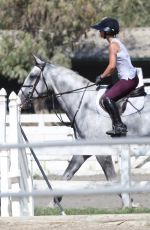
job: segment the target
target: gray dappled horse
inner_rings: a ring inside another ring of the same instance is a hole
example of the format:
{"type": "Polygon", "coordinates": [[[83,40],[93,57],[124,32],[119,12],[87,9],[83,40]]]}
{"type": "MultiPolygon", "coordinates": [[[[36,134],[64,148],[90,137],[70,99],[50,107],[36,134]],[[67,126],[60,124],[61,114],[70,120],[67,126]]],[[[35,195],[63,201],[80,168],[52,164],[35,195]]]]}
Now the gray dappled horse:
{"type": "MultiPolygon", "coordinates": [[[[100,139],[106,136],[105,132],[109,129],[111,125],[111,121],[108,117],[102,116],[97,112],[96,104],[97,92],[95,84],[84,78],[77,73],[69,69],[49,63],[45,63],[45,62],[36,57],[35,58],[36,63],[25,80],[23,85],[18,95],[21,100],[22,106],[28,104],[29,100],[35,98],[54,93],[60,105],[63,110],[67,115],[74,128],[76,138],[81,139],[88,139],[92,140],[96,139],[100,139]]],[[[150,123],[146,116],[150,111],[150,101],[148,102],[146,98],[145,107],[141,117],[137,113],[133,115],[128,120],[126,116],[123,118],[128,127],[128,133],[131,135],[149,135],[150,131],[148,123],[150,123]]],[[[81,166],[90,156],[80,155],[74,155],[64,173],[63,178],[65,180],[70,180],[73,176],[78,170],[81,166]]],[[[103,170],[107,180],[116,180],[116,175],[111,156],[103,156],[95,155],[96,158],[103,170]]]]}

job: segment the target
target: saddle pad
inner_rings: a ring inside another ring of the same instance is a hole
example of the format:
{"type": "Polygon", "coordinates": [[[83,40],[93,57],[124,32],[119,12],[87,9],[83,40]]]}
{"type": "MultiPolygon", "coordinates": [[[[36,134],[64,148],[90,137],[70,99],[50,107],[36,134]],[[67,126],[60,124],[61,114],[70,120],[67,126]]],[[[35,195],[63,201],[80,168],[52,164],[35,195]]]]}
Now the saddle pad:
{"type": "MultiPolygon", "coordinates": [[[[133,97],[128,99],[127,105],[125,110],[121,116],[127,116],[133,114],[134,114],[141,111],[144,107],[144,96],[139,96],[141,97],[133,97]]],[[[97,93],[96,102],[96,108],[98,113],[106,117],[109,117],[109,114],[106,112],[104,110],[99,104],[99,101],[101,97],[104,93],[106,89],[102,88],[104,89],[99,89],[97,93]]]]}

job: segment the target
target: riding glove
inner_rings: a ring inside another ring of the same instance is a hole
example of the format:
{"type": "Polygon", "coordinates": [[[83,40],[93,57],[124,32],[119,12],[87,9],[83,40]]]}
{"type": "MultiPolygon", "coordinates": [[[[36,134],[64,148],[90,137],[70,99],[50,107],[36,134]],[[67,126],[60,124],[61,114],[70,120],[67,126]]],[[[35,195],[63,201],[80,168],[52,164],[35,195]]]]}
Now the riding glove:
{"type": "Polygon", "coordinates": [[[101,82],[101,76],[97,76],[96,79],[95,84],[98,86],[101,82]]]}

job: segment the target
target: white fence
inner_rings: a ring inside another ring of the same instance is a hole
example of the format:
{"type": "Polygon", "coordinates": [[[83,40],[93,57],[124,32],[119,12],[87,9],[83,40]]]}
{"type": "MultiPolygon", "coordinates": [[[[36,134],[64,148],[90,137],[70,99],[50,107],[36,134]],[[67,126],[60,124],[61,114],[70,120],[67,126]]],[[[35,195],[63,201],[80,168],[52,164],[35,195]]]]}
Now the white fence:
{"type": "MultiPolygon", "coordinates": [[[[73,140],[74,138],[74,133],[72,128],[62,125],[60,121],[55,114],[21,114],[20,118],[20,122],[30,142],[37,141],[53,141],[57,140],[62,141],[73,140]]],[[[69,161],[71,156],[65,155],[60,157],[59,155],[53,154],[49,158],[49,148],[43,150],[43,154],[41,154],[41,150],[37,149],[36,150],[36,154],[41,163],[45,170],[46,174],[54,175],[62,175],[63,172],[67,166],[68,162],[69,161]]],[[[33,159],[31,155],[32,173],[32,174],[36,176],[40,176],[41,174],[34,159],[33,159]]],[[[10,117],[8,114],[6,118],[7,128],[7,137],[8,143],[10,139],[11,139],[9,129],[9,121],[10,117]]],[[[62,114],[62,118],[64,122],[70,122],[65,114],[62,114]]],[[[27,153],[31,153],[29,152],[27,148],[27,153]]]]}
{"type": "MultiPolygon", "coordinates": [[[[28,192],[32,191],[32,180],[30,171],[30,167],[28,167],[29,162],[28,157],[25,150],[15,149],[10,149],[4,150],[0,149],[1,150],[0,155],[1,183],[1,193],[12,191],[18,192],[21,191],[28,192]]],[[[33,201],[32,197],[26,197],[19,199],[16,197],[8,197],[1,199],[1,216],[8,216],[33,215],[33,201]]],[[[20,131],[18,128],[19,116],[17,102],[17,98],[16,93],[12,92],[9,98],[10,102],[9,103],[9,134],[10,138],[8,142],[15,143],[23,142],[22,137],[19,132],[20,131]]],[[[0,109],[1,113],[0,126],[0,144],[6,144],[8,140],[7,138],[6,119],[6,92],[3,88],[0,92],[0,109]]]]}
{"type": "MultiPolygon", "coordinates": [[[[61,123],[55,114],[21,114],[20,119],[21,124],[30,142],[34,142],[38,141],[42,142],[49,141],[69,141],[74,140],[74,134],[72,128],[60,125],[61,123]]],[[[62,155],[54,153],[49,154],[50,150],[49,148],[44,148],[41,155],[41,149],[36,149],[36,154],[42,165],[47,175],[62,175],[68,164],[71,158],[71,154],[68,154],[68,150],[66,148],[66,153],[62,155]]],[[[91,156],[82,166],[76,175],[79,176],[96,175],[103,174],[103,172],[95,158],[95,156],[91,156]]],[[[131,161],[131,167],[134,174],[150,173],[150,165],[149,156],[137,156],[139,157],[132,156],[131,161]]],[[[31,163],[32,175],[39,177],[41,174],[36,164],[35,160],[31,157],[31,163]]],[[[10,118],[8,114],[6,117],[6,137],[8,144],[11,139],[11,133],[9,130],[9,120],[10,118]]],[[[113,160],[116,172],[119,172],[120,168],[120,159],[117,155],[113,155],[113,160]]],[[[65,122],[68,122],[68,118],[63,113],[62,117],[65,122]]],[[[30,150],[28,149],[25,151],[30,155],[30,150]]]]}
{"type": "Polygon", "coordinates": [[[59,154],[63,155],[66,151],[66,147],[69,150],[67,154],[76,154],[77,151],[80,155],[83,153],[87,155],[92,151],[94,155],[102,154],[103,155],[107,155],[108,153],[113,156],[119,153],[121,160],[121,166],[120,168],[121,180],[117,182],[108,182],[102,185],[98,182],[94,182],[92,183],[88,181],[80,183],[80,188],[76,185],[72,187],[72,182],[66,182],[65,186],[63,181],[63,188],[60,182],[58,187],[54,185],[53,190],[49,191],[36,191],[32,190],[31,192],[26,192],[22,191],[17,194],[16,195],[16,191],[6,192],[1,194],[2,197],[10,196],[11,197],[16,197],[16,196],[21,198],[25,196],[37,196],[64,195],[69,195],[90,194],[113,193],[121,193],[122,191],[124,205],[128,207],[130,206],[130,201],[129,197],[128,192],[150,192],[150,183],[147,181],[135,182],[131,181],[130,172],[130,156],[134,155],[137,156],[141,155],[145,155],[149,156],[150,154],[149,148],[150,138],[137,138],[133,139],[125,138],[110,140],[105,140],[97,142],[83,141],[79,142],[55,142],[39,143],[39,142],[27,144],[17,144],[15,145],[9,144],[1,146],[1,149],[6,148],[14,149],[18,148],[18,149],[22,148],[31,147],[36,149],[41,148],[49,147],[53,153],[53,151],[59,154]],[[137,149],[129,148],[134,144],[142,145],[137,149]],[[111,144],[111,148],[107,147],[111,144]],[[119,148],[120,144],[123,147],[119,148]]]}
{"type": "MultiPolygon", "coordinates": [[[[123,192],[123,201],[125,206],[130,206],[130,200],[127,192],[143,191],[147,192],[150,191],[149,183],[146,181],[138,183],[131,181],[130,173],[131,167],[131,160],[130,156],[150,156],[149,146],[150,140],[147,138],[131,140],[127,138],[117,140],[117,139],[109,141],[105,140],[93,143],[94,142],[75,142],[73,139],[73,131],[69,128],[63,129],[61,135],[56,132],[61,127],[52,128],[51,132],[53,133],[51,142],[48,142],[49,138],[47,133],[42,135],[43,139],[41,141],[41,136],[37,140],[37,129],[34,130],[34,126],[28,132],[28,126],[25,127],[27,116],[32,118],[32,115],[21,115],[21,120],[19,112],[17,100],[18,100],[17,96],[12,92],[9,98],[9,115],[6,116],[6,93],[3,88],[0,92],[0,109],[1,113],[0,126],[0,146],[1,186],[1,216],[17,216],[34,215],[34,207],[33,196],[43,195],[47,196],[57,194],[57,195],[64,194],[83,194],[87,193],[92,194],[115,192],[123,192]],[[95,155],[105,155],[120,156],[120,173],[121,177],[120,181],[115,183],[113,182],[104,184],[104,182],[102,187],[97,181],[92,183],[88,181],[82,183],[81,189],[72,187],[72,182],[65,182],[68,184],[62,188],[60,181],[58,185],[53,184],[54,190],[52,191],[34,191],[32,186],[31,161],[31,156],[28,150],[26,153],[24,149],[28,149],[29,146],[34,147],[35,151],[36,152],[43,152],[47,154],[51,157],[52,153],[63,156],[64,155],[69,156],[77,154],[84,154],[88,155],[92,152],[95,155]],[[27,133],[28,139],[31,140],[31,144],[24,144],[18,125],[20,121],[24,126],[25,133],[27,133]],[[57,139],[62,142],[53,141],[57,139]],[[67,187],[69,191],[64,190],[67,187]],[[44,151],[40,151],[42,147],[44,151]],[[120,148],[120,144],[123,146],[120,148]]],[[[50,125],[56,121],[49,120],[49,115],[41,117],[39,125],[41,131],[44,124],[50,125]]],[[[51,129],[49,125],[47,131],[51,129]]],[[[34,122],[37,122],[34,117],[34,122]]],[[[45,126],[43,130],[46,130],[45,126]]]]}

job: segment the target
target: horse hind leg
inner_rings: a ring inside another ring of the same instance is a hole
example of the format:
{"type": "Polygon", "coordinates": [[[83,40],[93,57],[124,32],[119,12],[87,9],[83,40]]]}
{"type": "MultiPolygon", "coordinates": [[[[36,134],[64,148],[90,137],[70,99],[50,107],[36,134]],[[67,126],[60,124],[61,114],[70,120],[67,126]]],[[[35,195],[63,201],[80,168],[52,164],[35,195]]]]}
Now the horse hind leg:
{"type": "MultiPolygon", "coordinates": [[[[115,173],[114,165],[112,159],[112,157],[110,156],[96,156],[96,158],[98,162],[102,168],[103,171],[107,180],[110,181],[115,181],[117,178],[116,171],[115,173]]],[[[120,197],[122,202],[122,206],[125,206],[123,205],[124,203],[124,199],[125,199],[127,198],[121,195],[123,194],[119,194],[119,198],[120,197]]]]}
{"type": "Polygon", "coordinates": [[[96,156],[96,158],[98,162],[102,168],[103,171],[107,180],[109,181],[116,180],[116,174],[113,163],[111,156],[96,156]]]}
{"type": "MultiPolygon", "coordinates": [[[[114,166],[111,156],[96,156],[96,157],[104,172],[105,176],[108,181],[113,181],[113,180],[115,181],[117,177],[114,167],[114,166]]],[[[130,197],[130,194],[124,193],[120,194],[119,195],[120,199],[121,197],[122,206],[123,208],[130,207],[139,207],[139,204],[134,203],[133,198],[130,197]]]]}

